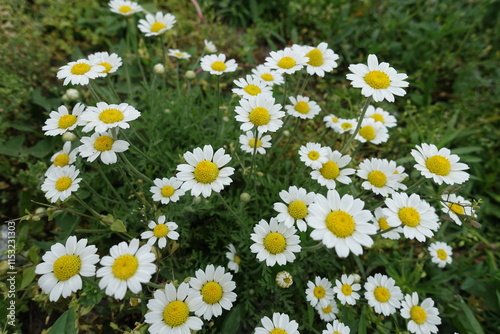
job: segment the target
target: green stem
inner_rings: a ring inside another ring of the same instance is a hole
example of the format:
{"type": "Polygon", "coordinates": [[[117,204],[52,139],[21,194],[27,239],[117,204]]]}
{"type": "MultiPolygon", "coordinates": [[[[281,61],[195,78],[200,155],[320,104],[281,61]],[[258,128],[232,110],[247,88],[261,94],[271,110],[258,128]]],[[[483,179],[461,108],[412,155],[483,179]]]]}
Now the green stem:
{"type": "Polygon", "coordinates": [[[342,149],[340,153],[344,153],[344,152],[349,146],[355,137],[358,133],[360,129],[361,125],[362,122],[366,113],[367,109],[371,102],[372,98],[373,97],[369,96],[366,101],[363,107],[362,111],[358,120],[357,125],[355,130],[349,139],[345,144],[342,149]]]}
{"type": "Polygon", "coordinates": [[[98,102],[102,101],[102,100],[97,93],[93,87],[91,82],[89,82],[88,86],[90,90],[92,96],[96,102],[98,102]]]}
{"type": "Polygon", "coordinates": [[[236,214],[236,213],[228,204],[225,200],[220,193],[221,192],[216,192],[217,195],[220,199],[224,205],[233,215],[240,224],[242,226],[244,226],[244,222],[241,220],[240,216],[236,214]]]}
{"type": "Polygon", "coordinates": [[[298,94],[298,95],[302,95],[305,89],[305,87],[306,87],[310,77],[312,76],[308,75],[307,75],[301,88],[298,94]]]}
{"type": "Polygon", "coordinates": [[[148,177],[136,169],[133,165],[127,158],[125,154],[121,154],[121,157],[125,163],[128,168],[134,173],[138,176],[146,180],[151,183],[153,183],[153,181],[148,177]]]}
{"type": "Polygon", "coordinates": [[[103,171],[100,165],[98,164],[97,163],[97,168],[99,173],[107,185],[119,201],[123,206],[123,207],[127,207],[126,203],[124,201],[109,180],[103,171]]]}
{"type": "Polygon", "coordinates": [[[116,101],[118,104],[120,101],[120,99],[115,89],[114,88],[110,78],[109,73],[106,77],[107,82],[108,86],[113,94],[116,101]]]}
{"type": "Polygon", "coordinates": [[[294,138],[295,134],[296,133],[300,123],[300,118],[297,118],[296,124],[295,125],[292,131],[292,132],[289,137],[282,152],[286,157],[287,150],[289,146],[292,139],[294,138]]]}
{"type": "Polygon", "coordinates": [[[302,251],[315,251],[320,249],[324,247],[324,246],[323,242],[319,242],[318,244],[311,246],[306,247],[302,247],[302,251]]]}
{"type": "Polygon", "coordinates": [[[216,104],[217,124],[217,130],[218,128],[217,134],[218,138],[222,137],[222,131],[223,124],[222,126],[223,121],[221,116],[220,99],[220,77],[221,76],[217,75],[216,90],[216,104]]]}
{"type": "Polygon", "coordinates": [[[161,164],[151,159],[149,156],[142,152],[143,151],[136,146],[135,146],[129,138],[125,133],[125,131],[122,131],[121,133],[126,140],[135,151],[136,151],[143,157],[147,160],[154,164],[159,165],[161,164]]]}
{"type": "Polygon", "coordinates": [[[104,200],[108,201],[112,203],[118,203],[118,201],[111,199],[107,197],[101,195],[94,189],[93,189],[89,183],[82,179],[82,181],[85,185],[92,193],[95,197],[96,196],[101,199],[104,200]]]}

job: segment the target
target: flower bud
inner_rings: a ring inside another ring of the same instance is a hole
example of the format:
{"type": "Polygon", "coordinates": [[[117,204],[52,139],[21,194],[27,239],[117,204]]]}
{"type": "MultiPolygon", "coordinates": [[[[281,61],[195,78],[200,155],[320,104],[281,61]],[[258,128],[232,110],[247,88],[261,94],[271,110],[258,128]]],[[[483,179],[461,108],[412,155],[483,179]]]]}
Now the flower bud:
{"type": "Polygon", "coordinates": [[[70,132],[67,132],[62,135],[62,140],[66,142],[67,141],[73,141],[77,139],[76,135],[74,133],[70,132]]]}
{"type": "Polygon", "coordinates": [[[190,70],[188,71],[186,71],[185,76],[186,79],[191,80],[195,79],[196,77],[196,73],[194,71],[190,70]]]}
{"type": "Polygon", "coordinates": [[[157,65],[154,65],[153,69],[154,73],[158,74],[160,75],[165,73],[165,68],[163,64],[159,63],[155,64],[157,65]]]}

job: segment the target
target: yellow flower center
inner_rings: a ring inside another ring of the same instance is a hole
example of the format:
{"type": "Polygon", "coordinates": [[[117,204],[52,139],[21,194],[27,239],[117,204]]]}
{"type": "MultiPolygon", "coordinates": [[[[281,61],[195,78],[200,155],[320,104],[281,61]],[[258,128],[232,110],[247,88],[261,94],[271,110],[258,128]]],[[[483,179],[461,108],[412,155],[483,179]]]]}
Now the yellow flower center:
{"type": "Polygon", "coordinates": [[[161,22],[156,22],[152,24],[151,28],[151,32],[156,33],[157,33],[161,30],[167,27],[161,22]]]}
{"type": "Polygon", "coordinates": [[[234,254],[234,259],[233,261],[237,264],[239,265],[241,262],[241,258],[239,256],[235,255],[234,254]]]}
{"type": "Polygon", "coordinates": [[[293,58],[289,57],[283,57],[278,61],[277,66],[284,69],[289,69],[295,66],[296,65],[296,61],[293,58]]]}
{"type": "Polygon", "coordinates": [[[167,236],[169,232],[169,228],[164,224],[159,224],[154,227],[153,232],[154,236],[158,238],[162,238],[167,236]]]}
{"type": "Polygon", "coordinates": [[[420,223],[420,216],[419,212],[415,209],[411,207],[402,207],[398,212],[398,216],[404,225],[411,227],[415,227],[419,225],[420,223]]]}
{"type": "Polygon", "coordinates": [[[324,298],[326,294],[324,287],[320,286],[316,286],[313,291],[314,296],[319,299],[324,298]]]}
{"type": "Polygon", "coordinates": [[[283,280],[285,284],[286,283],[287,285],[292,283],[293,282],[291,277],[287,277],[289,276],[285,277],[283,280]]]}
{"type": "Polygon", "coordinates": [[[374,127],[370,125],[362,127],[359,131],[359,134],[368,141],[375,139],[376,135],[376,133],[374,127]]]}
{"type": "Polygon", "coordinates": [[[252,84],[245,86],[244,90],[247,94],[255,96],[259,94],[262,90],[257,86],[252,84]]]}
{"type": "Polygon", "coordinates": [[[312,66],[317,67],[321,66],[324,62],[324,60],[322,52],[318,49],[314,49],[310,51],[305,55],[310,58],[309,59],[308,64],[312,66]]]}
{"type": "Polygon", "coordinates": [[[263,79],[265,81],[273,81],[274,79],[274,78],[271,74],[267,73],[265,73],[261,75],[261,79],[263,79]]]}
{"type": "Polygon", "coordinates": [[[73,115],[71,115],[67,114],[69,115],[64,115],[60,117],[58,123],[58,127],[61,129],[66,129],[74,125],[77,120],[77,117],[73,115]]]}
{"type": "Polygon", "coordinates": [[[413,321],[417,324],[419,325],[424,324],[427,318],[427,314],[425,310],[421,307],[416,305],[412,307],[410,311],[410,316],[413,321]]]}
{"type": "Polygon", "coordinates": [[[205,283],[201,290],[201,294],[203,297],[203,301],[208,304],[214,304],[218,302],[222,299],[223,293],[223,292],[222,288],[220,284],[213,281],[205,283]]]}
{"type": "Polygon", "coordinates": [[[112,268],[113,275],[117,278],[121,280],[127,280],[133,276],[136,272],[138,268],[138,262],[137,257],[129,254],[125,254],[118,257],[113,263],[112,268]]]}
{"type": "Polygon", "coordinates": [[[163,187],[162,187],[161,191],[161,195],[164,197],[170,197],[175,193],[175,189],[171,186],[167,185],[163,187]]]}
{"type": "Polygon", "coordinates": [[[331,119],[333,123],[337,123],[338,122],[338,118],[336,116],[332,116],[331,119]]]}
{"type": "Polygon", "coordinates": [[[452,212],[453,212],[460,215],[464,215],[465,213],[464,207],[460,205],[456,204],[448,203],[448,206],[452,212]]]}
{"type": "Polygon", "coordinates": [[[171,327],[177,327],[183,324],[188,320],[189,314],[189,308],[185,302],[176,300],[169,303],[165,308],[163,314],[163,319],[166,324],[171,327]]]}
{"type": "Polygon", "coordinates": [[[277,254],[281,253],[285,250],[286,246],[286,241],[283,235],[279,233],[275,232],[270,232],[272,233],[267,234],[263,241],[263,244],[266,250],[271,254],[277,254]]]}
{"type": "Polygon", "coordinates": [[[332,310],[332,309],[331,305],[326,306],[328,307],[322,308],[323,313],[326,313],[327,314],[331,312],[332,310]]]}
{"type": "Polygon", "coordinates": [[[133,11],[131,10],[133,9],[129,6],[127,5],[122,5],[119,9],[120,12],[125,14],[126,13],[133,11]]]}
{"type": "Polygon", "coordinates": [[[63,255],[56,260],[53,265],[53,269],[54,275],[59,281],[65,281],[69,279],[80,272],[81,264],[81,260],[79,256],[73,255],[63,255]]]}
{"type": "Polygon", "coordinates": [[[387,219],[385,218],[380,218],[378,221],[379,225],[381,230],[385,230],[389,228],[389,226],[387,222],[387,219]]]}
{"type": "Polygon", "coordinates": [[[447,255],[446,251],[442,250],[444,249],[440,249],[438,250],[437,251],[437,257],[442,260],[443,260],[443,261],[447,259],[447,255]]]}
{"type": "Polygon", "coordinates": [[[384,123],[385,120],[382,114],[374,114],[370,116],[372,117],[370,118],[372,118],[376,121],[383,123],[384,123]]]}
{"type": "Polygon", "coordinates": [[[70,159],[68,154],[60,153],[62,154],[58,154],[54,160],[53,164],[56,166],[62,167],[68,165],[70,160],[70,159]]]}
{"type": "Polygon", "coordinates": [[[82,75],[90,71],[91,70],[91,66],[85,63],[78,63],[74,65],[73,65],[70,71],[72,75],[82,75]]]}
{"type": "Polygon", "coordinates": [[[297,220],[302,219],[306,217],[308,213],[308,209],[305,203],[304,202],[299,200],[295,200],[290,203],[288,207],[288,212],[292,218],[297,219],[297,220]]]}
{"type": "Polygon", "coordinates": [[[451,165],[448,159],[439,155],[435,155],[427,159],[425,163],[430,172],[441,176],[445,176],[449,174],[451,169],[451,165]]]}
{"type": "Polygon", "coordinates": [[[227,67],[225,63],[220,61],[216,61],[212,63],[211,67],[214,71],[223,72],[227,67]]]}
{"type": "Polygon", "coordinates": [[[200,162],[199,162],[195,168],[194,173],[194,179],[200,183],[206,184],[209,184],[215,181],[217,178],[219,174],[219,170],[217,166],[212,162],[210,161],[204,160],[200,162]]]}
{"type": "Polygon", "coordinates": [[[248,117],[249,117],[250,122],[254,124],[256,126],[260,126],[268,124],[271,118],[271,117],[267,109],[262,107],[257,107],[250,112],[248,117]]]}
{"type": "Polygon", "coordinates": [[[343,130],[347,130],[351,128],[352,128],[352,124],[345,122],[347,123],[342,123],[341,126],[343,130]]]}
{"type": "Polygon", "coordinates": [[[268,333],[270,334],[286,334],[288,333],[284,330],[279,328],[277,328],[273,329],[273,330],[268,333]]]}
{"type": "Polygon", "coordinates": [[[319,171],[324,178],[330,180],[336,179],[339,175],[340,174],[340,170],[336,162],[331,161],[327,161],[327,162],[323,164],[319,171]]]}
{"type": "Polygon", "coordinates": [[[384,303],[388,301],[390,299],[391,295],[388,289],[384,287],[379,286],[374,289],[374,296],[376,300],[382,303],[384,303]]]}
{"type": "Polygon", "coordinates": [[[108,72],[112,69],[112,65],[106,62],[102,62],[102,63],[97,64],[100,65],[106,68],[104,69],[106,70],[104,70],[100,73],[110,73],[108,72]]]}
{"type": "Polygon", "coordinates": [[[111,109],[106,109],[102,111],[99,115],[99,120],[107,124],[109,124],[121,121],[124,119],[124,115],[123,115],[122,111],[119,110],[115,108],[109,108],[111,109]]]}
{"type": "Polygon", "coordinates": [[[319,152],[315,151],[310,151],[308,154],[308,158],[311,160],[317,160],[320,156],[319,152]]]}
{"type": "Polygon", "coordinates": [[[354,233],[355,229],[355,222],[352,216],[348,213],[344,211],[340,210],[336,210],[329,213],[326,218],[326,226],[333,234],[339,238],[345,238],[350,236],[354,233]]]}
{"type": "Polygon", "coordinates": [[[347,296],[351,295],[352,293],[352,289],[351,285],[347,284],[343,284],[341,288],[342,293],[347,296]]]}
{"type": "Polygon", "coordinates": [[[102,152],[111,150],[114,142],[114,140],[109,136],[104,135],[102,136],[97,137],[94,143],[94,148],[98,151],[102,152]]]}
{"type": "Polygon", "coordinates": [[[385,73],[381,71],[375,70],[376,71],[371,71],[365,75],[364,79],[366,83],[370,86],[375,89],[385,89],[389,87],[391,82],[389,76],[385,73]]]}
{"type": "Polygon", "coordinates": [[[302,114],[307,114],[310,110],[309,104],[308,103],[303,101],[298,101],[294,108],[297,112],[298,112],[302,114]]]}
{"type": "Polygon", "coordinates": [[[69,177],[63,176],[65,177],[61,177],[56,181],[55,186],[55,188],[59,191],[63,191],[68,189],[72,184],[72,179],[69,177]]]}
{"type": "MultiPolygon", "coordinates": [[[[253,139],[250,139],[248,143],[251,148],[254,148],[255,146],[255,138],[251,138],[253,139]]],[[[262,146],[262,142],[259,138],[257,141],[257,148],[261,147],[262,146]]]]}
{"type": "Polygon", "coordinates": [[[368,181],[373,185],[376,187],[380,188],[385,186],[387,181],[386,175],[383,172],[379,171],[373,171],[368,174],[368,181]]]}

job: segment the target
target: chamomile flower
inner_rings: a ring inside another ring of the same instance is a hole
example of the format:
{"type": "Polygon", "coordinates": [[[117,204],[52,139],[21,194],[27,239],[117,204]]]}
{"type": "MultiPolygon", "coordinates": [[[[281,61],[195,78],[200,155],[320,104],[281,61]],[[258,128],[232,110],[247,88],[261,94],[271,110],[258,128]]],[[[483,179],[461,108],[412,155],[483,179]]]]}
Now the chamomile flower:
{"type": "Polygon", "coordinates": [[[111,11],[118,14],[125,16],[129,16],[142,11],[142,7],[135,2],[126,0],[111,0],[108,5],[109,5],[111,11]]]}
{"type": "Polygon", "coordinates": [[[234,168],[230,167],[223,167],[232,159],[229,155],[225,154],[225,150],[221,148],[214,153],[211,145],[206,145],[202,148],[196,148],[191,152],[186,152],[183,156],[187,164],[181,164],[177,166],[178,172],[176,176],[179,180],[184,182],[180,188],[186,191],[191,190],[191,196],[198,196],[209,197],[213,191],[220,192],[224,187],[232,182],[231,176],[234,172],[234,168]]]}
{"type": "Polygon", "coordinates": [[[258,78],[254,77],[248,74],[245,78],[240,78],[232,82],[239,88],[233,88],[232,92],[238,95],[243,98],[247,99],[252,96],[258,96],[262,94],[266,94],[270,95],[272,94],[272,90],[271,86],[267,85],[264,81],[258,78]]]}
{"type": "Polygon", "coordinates": [[[266,61],[264,65],[271,69],[275,69],[278,73],[287,74],[292,74],[306,66],[309,58],[305,56],[303,52],[299,51],[298,48],[292,48],[288,47],[283,50],[275,51],[271,51],[269,55],[265,60],[266,61]]]}
{"type": "Polygon", "coordinates": [[[299,334],[298,327],[298,323],[294,320],[290,320],[288,315],[283,313],[279,313],[275,312],[272,317],[272,321],[268,316],[262,318],[261,321],[263,327],[259,327],[255,328],[255,334],[299,334]]]}
{"type": "Polygon", "coordinates": [[[475,211],[472,206],[472,203],[461,196],[455,195],[457,194],[444,194],[440,197],[442,198],[441,205],[442,205],[441,210],[451,218],[457,225],[461,226],[463,224],[459,217],[475,217],[475,211]]]}
{"type": "Polygon", "coordinates": [[[283,265],[289,262],[293,262],[296,257],[294,253],[298,253],[301,249],[299,236],[296,235],[296,229],[293,227],[287,227],[284,222],[280,222],[274,217],[270,219],[270,223],[268,223],[264,220],[260,220],[259,223],[254,226],[254,233],[251,234],[251,240],[255,242],[250,247],[251,252],[256,254],[258,261],[266,261],[266,266],[283,265]]]}
{"type": "Polygon", "coordinates": [[[291,274],[287,271],[279,271],[276,276],[275,281],[278,286],[282,288],[289,288],[293,283],[293,278],[291,274]]]}
{"type": "Polygon", "coordinates": [[[153,195],[153,201],[160,201],[161,203],[166,205],[170,202],[176,202],[185,194],[185,190],[181,189],[182,182],[175,177],[169,178],[163,178],[161,179],[157,178],[153,181],[155,186],[150,187],[150,191],[153,195]]]}
{"type": "Polygon", "coordinates": [[[216,53],[217,51],[217,49],[215,45],[212,41],[206,40],[204,40],[204,48],[206,52],[211,53],[216,53]]]}
{"type": "Polygon", "coordinates": [[[50,200],[51,203],[54,203],[59,200],[63,201],[72,195],[71,194],[79,189],[79,183],[82,179],[77,177],[79,174],[79,170],[74,166],[68,165],[63,167],[55,167],[51,172],[47,174],[44,182],[41,187],[41,191],[45,192],[45,197],[50,200]]]}
{"type": "Polygon", "coordinates": [[[92,162],[99,157],[104,164],[113,164],[117,162],[117,153],[125,152],[129,147],[129,143],[123,140],[118,140],[114,139],[110,132],[97,133],[97,132],[90,137],[82,137],[81,140],[82,145],[79,148],[80,156],[87,158],[87,162],[92,162]]]}
{"type": "Polygon", "coordinates": [[[107,295],[112,296],[118,300],[123,299],[128,289],[135,294],[139,293],[142,289],[141,283],[146,283],[150,281],[151,277],[156,271],[156,266],[153,262],[157,259],[151,251],[151,247],[148,243],[139,248],[139,239],[132,239],[129,244],[124,241],[110,248],[110,256],[105,256],[101,259],[100,263],[102,267],[96,271],[96,277],[101,278],[99,282],[99,286],[107,295]]]}
{"type": "Polygon", "coordinates": [[[93,245],[87,246],[88,239],[83,239],[77,240],[76,236],[69,236],[65,244],[57,243],[51,246],[51,250],[45,253],[42,258],[43,262],[37,265],[35,271],[36,274],[42,275],[38,281],[39,285],[44,292],[49,295],[49,301],[56,301],[62,296],[64,299],[82,288],[82,283],[81,276],[87,277],[91,277],[95,275],[96,269],[95,263],[99,262],[99,257],[96,253],[98,249],[93,245]]]}
{"type": "Polygon", "coordinates": [[[200,63],[202,70],[206,71],[214,75],[221,75],[224,73],[237,71],[236,70],[238,66],[234,59],[230,59],[226,61],[226,57],[225,54],[219,54],[217,55],[207,55],[201,58],[200,63]]]}
{"type": "Polygon", "coordinates": [[[315,240],[320,240],[329,248],[335,247],[335,251],[339,257],[347,257],[351,252],[355,255],[359,255],[363,253],[362,246],[369,247],[374,243],[370,235],[376,234],[376,229],[372,224],[368,223],[372,217],[371,213],[367,210],[363,210],[364,202],[347,194],[341,197],[337,191],[333,190],[329,190],[326,197],[317,193],[315,202],[309,206],[310,215],[307,219],[308,225],[314,229],[311,233],[311,238],[315,240]]]}
{"type": "Polygon", "coordinates": [[[377,194],[385,197],[395,192],[396,186],[399,186],[398,177],[395,175],[396,167],[395,163],[391,164],[387,159],[372,158],[363,160],[359,165],[359,170],[357,170],[357,175],[361,178],[365,180],[362,184],[363,189],[369,190],[377,194]]]}
{"type": "Polygon", "coordinates": [[[332,150],[327,147],[323,147],[318,143],[308,143],[304,146],[301,146],[299,150],[300,160],[304,162],[306,166],[310,167],[315,170],[321,168],[328,160],[330,154],[332,150]]]}
{"type": "Polygon", "coordinates": [[[441,320],[438,309],[434,305],[434,301],[430,298],[425,298],[419,306],[419,298],[417,293],[413,292],[411,295],[407,294],[402,302],[401,315],[404,318],[409,320],[407,327],[411,333],[422,334],[438,333],[437,325],[441,325],[441,320]]]}
{"type": "Polygon", "coordinates": [[[255,146],[256,144],[256,152],[260,154],[266,154],[266,149],[271,147],[271,135],[262,135],[256,142],[254,134],[252,131],[246,131],[245,134],[240,135],[239,140],[241,145],[241,149],[245,152],[253,154],[255,146]]]}
{"type": "Polygon", "coordinates": [[[52,156],[50,160],[52,164],[48,169],[45,175],[47,175],[52,172],[53,169],[57,167],[62,167],[67,166],[73,164],[76,160],[76,156],[78,152],[78,148],[71,150],[71,142],[68,141],[64,143],[62,150],[56,153],[52,156]]]}
{"type": "Polygon", "coordinates": [[[327,324],[327,329],[323,330],[322,334],[350,334],[350,328],[337,320],[334,320],[332,324],[327,324]]]}
{"type": "Polygon", "coordinates": [[[326,72],[330,72],[339,65],[336,62],[340,57],[330,49],[328,49],[328,43],[322,42],[316,47],[306,47],[306,52],[305,56],[309,58],[306,68],[307,73],[311,75],[315,74],[323,78],[326,72]]]}
{"type": "Polygon", "coordinates": [[[240,99],[240,105],[235,107],[236,117],[235,117],[237,121],[241,122],[240,129],[244,131],[248,131],[256,127],[259,133],[268,132],[276,132],[283,124],[282,118],[286,115],[281,109],[281,104],[275,104],[275,99],[270,95],[260,95],[258,96],[253,96],[248,99],[240,99]]]}
{"type": "Polygon", "coordinates": [[[201,269],[197,270],[194,277],[190,278],[189,283],[193,291],[193,295],[198,303],[198,308],[194,310],[196,315],[204,318],[206,320],[210,320],[221,315],[223,309],[230,310],[237,296],[233,291],[236,287],[235,283],[232,279],[232,273],[225,273],[224,268],[220,266],[216,267],[211,264],[206,267],[205,272],[201,269]]]}
{"type": "Polygon", "coordinates": [[[343,155],[338,151],[333,151],[328,147],[329,152],[327,157],[328,161],[322,164],[322,165],[319,169],[315,170],[310,173],[312,179],[316,180],[321,185],[325,186],[329,189],[335,189],[336,185],[336,182],[347,184],[351,183],[351,179],[347,176],[354,174],[356,171],[352,168],[343,168],[350,163],[351,157],[347,155],[343,155]]]}
{"type": "Polygon", "coordinates": [[[365,118],[361,120],[361,126],[355,138],[357,140],[363,143],[368,142],[376,145],[387,141],[389,137],[388,130],[385,125],[380,122],[376,122],[373,118],[365,118]]]}
{"type": "Polygon", "coordinates": [[[380,234],[383,238],[394,240],[398,240],[400,238],[400,234],[403,233],[402,227],[394,228],[387,232],[384,232],[392,227],[387,224],[387,216],[385,215],[382,207],[377,207],[374,212],[374,217],[372,220],[376,229],[382,231],[380,234]]]}
{"type": "Polygon", "coordinates": [[[365,114],[365,118],[371,118],[375,120],[377,122],[381,122],[385,127],[389,128],[394,127],[397,125],[397,121],[395,117],[390,114],[390,113],[379,107],[375,108],[374,106],[370,105],[369,105],[367,109],[365,114]]]}
{"type": "Polygon", "coordinates": [[[332,128],[336,133],[341,134],[347,133],[349,134],[353,134],[355,129],[357,125],[357,120],[355,119],[347,119],[339,118],[338,121],[332,124],[332,128]]]}
{"type": "Polygon", "coordinates": [[[469,174],[463,171],[469,169],[469,168],[466,164],[458,162],[460,158],[456,155],[451,153],[449,149],[445,148],[438,149],[435,145],[423,143],[421,146],[416,145],[416,150],[412,150],[411,153],[417,163],[414,167],[421,172],[422,175],[427,178],[432,178],[437,184],[441,185],[443,182],[450,185],[463,183],[469,179],[469,174]]]}
{"type": "Polygon", "coordinates": [[[326,322],[330,322],[335,320],[336,319],[336,315],[339,311],[336,301],[333,299],[329,301],[328,305],[324,308],[319,302],[315,307],[315,308],[319,315],[322,320],[326,322]]]}
{"type": "Polygon", "coordinates": [[[436,242],[431,244],[428,248],[429,254],[430,252],[432,262],[437,264],[439,268],[444,268],[448,264],[452,263],[452,248],[447,244],[443,242],[436,242]]]}
{"type": "Polygon", "coordinates": [[[122,65],[122,59],[118,55],[114,53],[110,54],[107,52],[98,52],[88,56],[88,60],[93,64],[99,65],[105,68],[101,73],[105,75],[116,72],[118,68],[122,65]]]}
{"type": "Polygon", "coordinates": [[[168,56],[170,56],[178,59],[182,59],[186,60],[190,58],[191,56],[189,53],[181,51],[177,49],[169,49],[168,52],[168,56]]]}
{"type": "Polygon", "coordinates": [[[323,121],[325,124],[325,126],[331,129],[336,129],[334,128],[339,125],[336,124],[339,123],[339,119],[340,120],[337,116],[333,114],[330,114],[323,117],[323,121]]]}
{"type": "Polygon", "coordinates": [[[292,96],[289,97],[291,105],[285,105],[286,112],[291,115],[303,119],[311,119],[318,114],[321,110],[320,106],[314,101],[312,101],[307,97],[299,95],[296,98],[292,96]]]}
{"type": "Polygon", "coordinates": [[[226,252],[226,258],[229,260],[228,264],[228,268],[236,273],[238,273],[240,264],[241,263],[241,259],[237,254],[235,246],[233,244],[229,244],[226,248],[230,251],[226,252]]]}
{"type": "Polygon", "coordinates": [[[397,73],[395,69],[390,67],[388,63],[383,62],[379,64],[376,55],[370,54],[368,57],[368,65],[362,64],[350,65],[349,69],[353,74],[346,74],[346,78],[351,81],[351,85],[356,88],[362,88],[361,94],[367,97],[372,96],[375,102],[379,102],[385,99],[389,102],[394,102],[394,95],[399,96],[404,96],[406,93],[402,87],[408,87],[409,83],[404,81],[408,76],[402,73],[397,73]]]}
{"type": "Polygon", "coordinates": [[[69,63],[59,68],[57,75],[57,79],[64,79],[63,83],[64,87],[70,83],[74,85],[85,85],[89,84],[90,79],[94,79],[103,76],[104,66],[92,64],[89,60],[85,59],[81,59],[69,63]]]}
{"type": "Polygon", "coordinates": [[[421,199],[418,194],[412,194],[409,196],[405,193],[396,193],[398,192],[392,194],[392,198],[387,198],[385,201],[387,208],[383,209],[383,214],[387,216],[387,222],[390,227],[402,226],[405,237],[412,239],[416,239],[421,242],[425,241],[426,237],[429,238],[434,235],[433,231],[437,231],[438,227],[438,218],[433,207],[425,201],[421,199]]]}
{"type": "Polygon", "coordinates": [[[280,85],[284,83],[284,80],[283,75],[276,70],[271,69],[265,65],[261,64],[254,68],[252,71],[253,76],[254,76],[264,81],[267,85],[271,86],[276,85],[280,85]]]}
{"type": "Polygon", "coordinates": [[[396,309],[400,308],[403,295],[400,288],[395,285],[395,280],[385,275],[378,273],[373,276],[369,276],[364,286],[365,291],[364,295],[367,300],[369,305],[374,308],[375,312],[387,316],[396,312],[396,309]]]}
{"type": "Polygon", "coordinates": [[[146,37],[157,36],[173,28],[174,24],[176,23],[176,19],[174,15],[167,13],[163,14],[162,12],[157,12],[155,15],[149,14],[146,15],[145,19],[140,19],[138,26],[139,30],[144,33],[146,37]]]}
{"type": "Polygon", "coordinates": [[[309,214],[308,210],[308,206],[314,202],[315,194],[311,192],[308,193],[306,189],[302,188],[298,188],[295,186],[290,186],[288,191],[284,190],[280,191],[279,195],[284,203],[280,202],[274,203],[274,210],[278,212],[278,216],[275,218],[280,222],[284,222],[287,227],[293,227],[295,222],[299,231],[306,231],[307,225],[304,219],[307,219],[309,214]]]}
{"type": "Polygon", "coordinates": [[[73,130],[78,126],[86,124],[86,122],[81,119],[81,116],[86,107],[83,103],[77,103],[72,110],[70,114],[68,110],[64,105],[59,106],[57,111],[53,111],[49,114],[49,118],[45,121],[45,125],[41,128],[46,136],[54,136],[61,135],[69,131],[73,130]]]}
{"type": "Polygon", "coordinates": [[[165,222],[166,218],[164,215],[158,216],[158,222],[152,221],[148,224],[148,228],[152,230],[141,233],[141,239],[148,239],[147,243],[152,247],[158,240],[158,247],[161,249],[167,246],[167,239],[174,240],[178,240],[179,236],[179,233],[175,231],[178,226],[175,222],[165,222]]]}
{"type": "Polygon", "coordinates": [[[335,285],[333,289],[334,293],[336,293],[337,298],[343,305],[347,304],[351,305],[355,305],[360,296],[357,292],[361,289],[361,285],[357,283],[354,283],[354,276],[352,275],[347,276],[346,274],[342,274],[341,279],[335,281],[335,285]]]}
{"type": "Polygon", "coordinates": [[[334,298],[334,294],[331,282],[327,278],[323,278],[316,275],[314,282],[310,281],[307,282],[307,288],[305,292],[306,294],[306,300],[310,302],[311,306],[314,307],[319,304],[322,308],[327,307],[334,298]]]}
{"type": "Polygon", "coordinates": [[[152,325],[148,329],[151,334],[169,333],[184,334],[189,334],[193,331],[201,330],[203,326],[203,321],[198,317],[190,315],[199,305],[190,288],[188,283],[183,282],[176,288],[173,283],[166,284],[164,290],[155,290],[153,297],[155,298],[149,300],[147,305],[148,311],[145,315],[145,322],[152,325]]]}
{"type": "Polygon", "coordinates": [[[86,111],[81,115],[81,119],[87,123],[82,130],[84,132],[89,132],[93,130],[99,133],[102,133],[110,129],[118,127],[122,129],[126,129],[130,127],[129,122],[138,118],[142,114],[132,106],[126,103],[116,104],[108,104],[104,102],[98,102],[95,107],[87,107],[86,111]]]}

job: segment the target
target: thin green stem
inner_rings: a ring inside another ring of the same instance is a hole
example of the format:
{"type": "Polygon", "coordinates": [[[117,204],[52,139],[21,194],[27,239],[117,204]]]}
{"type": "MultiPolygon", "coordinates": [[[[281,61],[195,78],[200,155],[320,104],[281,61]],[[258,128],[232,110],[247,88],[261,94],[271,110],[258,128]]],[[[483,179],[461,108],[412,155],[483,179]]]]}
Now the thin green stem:
{"type": "Polygon", "coordinates": [[[307,75],[300,90],[297,95],[302,95],[305,89],[305,87],[306,87],[310,77],[312,76],[308,75],[307,75]]]}
{"type": "Polygon", "coordinates": [[[295,135],[299,126],[300,122],[300,118],[297,118],[296,123],[292,131],[292,132],[289,137],[282,152],[283,155],[286,155],[289,145],[293,138],[295,138],[295,135]]]}
{"type": "Polygon", "coordinates": [[[120,101],[120,99],[115,89],[114,88],[110,78],[109,73],[106,77],[107,82],[108,86],[112,93],[114,97],[116,102],[119,103],[120,101]]]}
{"type": "Polygon", "coordinates": [[[312,246],[302,247],[302,251],[315,251],[320,249],[324,247],[324,246],[323,242],[319,242],[318,244],[312,246]]]}
{"type": "Polygon", "coordinates": [[[244,222],[242,221],[240,217],[228,204],[225,200],[220,193],[221,192],[216,192],[217,196],[219,197],[223,204],[231,213],[240,224],[242,226],[244,226],[244,222]]]}
{"type": "Polygon", "coordinates": [[[363,107],[362,111],[358,120],[357,125],[355,130],[349,139],[345,144],[341,150],[341,153],[345,153],[344,152],[349,146],[355,137],[358,133],[360,129],[361,125],[362,122],[366,113],[367,109],[371,102],[372,98],[373,97],[369,96],[366,101],[363,107]]]}
{"type": "Polygon", "coordinates": [[[153,181],[147,176],[142,173],[136,169],[133,165],[127,158],[125,154],[122,154],[120,155],[123,160],[128,168],[134,173],[138,176],[151,183],[153,183],[153,181]]]}
{"type": "Polygon", "coordinates": [[[99,173],[103,179],[104,181],[116,197],[123,206],[123,207],[127,207],[126,203],[124,201],[109,180],[103,171],[100,165],[98,164],[97,163],[97,168],[99,173]]]}
{"type": "Polygon", "coordinates": [[[93,195],[98,197],[99,198],[103,200],[108,201],[112,203],[120,203],[116,200],[114,200],[107,197],[103,196],[96,191],[89,183],[82,179],[82,181],[85,185],[92,193],[93,195]]]}
{"type": "Polygon", "coordinates": [[[220,77],[221,76],[217,75],[216,90],[216,104],[217,124],[217,138],[221,138],[222,136],[223,122],[221,114],[220,101],[220,77]]]}
{"type": "Polygon", "coordinates": [[[98,102],[102,101],[102,100],[97,93],[94,88],[91,82],[89,82],[88,86],[90,90],[92,96],[96,102],[98,102]]]}

